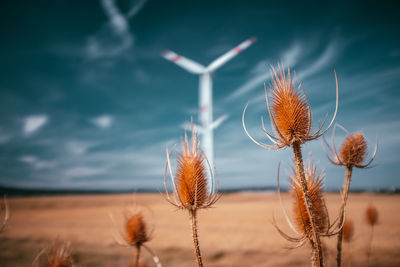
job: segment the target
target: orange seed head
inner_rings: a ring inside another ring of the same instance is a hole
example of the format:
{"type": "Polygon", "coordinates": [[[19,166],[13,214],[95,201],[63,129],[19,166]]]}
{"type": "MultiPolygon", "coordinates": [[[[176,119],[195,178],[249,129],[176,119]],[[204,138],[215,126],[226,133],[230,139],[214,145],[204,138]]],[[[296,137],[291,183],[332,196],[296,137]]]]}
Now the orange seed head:
{"type": "Polygon", "coordinates": [[[71,256],[70,255],[69,246],[67,243],[56,240],[49,250],[46,253],[46,257],[44,266],[47,267],[69,267],[73,266],[73,261],[71,256]]]}
{"type": "Polygon", "coordinates": [[[345,140],[340,148],[340,159],[343,163],[344,165],[349,166],[359,165],[363,163],[365,159],[366,155],[367,147],[367,143],[362,133],[356,133],[354,134],[350,134],[345,140]]]}
{"type": "Polygon", "coordinates": [[[204,154],[200,154],[199,149],[199,145],[197,137],[192,133],[192,144],[190,145],[185,134],[185,141],[182,141],[183,152],[178,155],[177,178],[177,186],[179,197],[186,208],[196,208],[201,206],[206,203],[208,197],[207,184],[207,177],[203,163],[204,159],[204,154]]]}
{"type": "Polygon", "coordinates": [[[278,130],[285,139],[291,143],[295,141],[302,141],[308,136],[310,129],[309,122],[311,118],[309,116],[309,107],[303,95],[297,90],[293,80],[291,78],[289,68],[286,76],[285,70],[280,69],[278,75],[273,68],[272,91],[272,113],[278,130]]]}
{"type": "Polygon", "coordinates": [[[378,219],[378,212],[376,208],[373,206],[371,205],[367,208],[366,213],[366,220],[368,224],[372,226],[376,224],[378,219]]]}
{"type": "Polygon", "coordinates": [[[147,234],[147,228],[143,218],[143,216],[140,212],[136,214],[132,215],[128,218],[127,219],[125,227],[126,240],[127,240],[129,244],[136,245],[140,245],[148,241],[149,239],[148,235],[147,234]]]}
{"type": "MultiPolygon", "coordinates": [[[[311,168],[306,170],[306,175],[308,191],[313,208],[317,230],[321,233],[327,231],[329,226],[328,214],[323,196],[322,173],[317,174],[316,166],[311,168]]],[[[306,235],[307,237],[311,238],[312,234],[311,221],[308,215],[306,204],[303,194],[302,187],[295,173],[293,173],[291,177],[291,192],[294,198],[294,210],[296,225],[299,231],[306,235]]]]}
{"type": "Polygon", "coordinates": [[[342,234],[343,240],[347,242],[350,242],[354,234],[354,227],[352,221],[349,219],[345,219],[342,230],[343,231],[342,234]]]}

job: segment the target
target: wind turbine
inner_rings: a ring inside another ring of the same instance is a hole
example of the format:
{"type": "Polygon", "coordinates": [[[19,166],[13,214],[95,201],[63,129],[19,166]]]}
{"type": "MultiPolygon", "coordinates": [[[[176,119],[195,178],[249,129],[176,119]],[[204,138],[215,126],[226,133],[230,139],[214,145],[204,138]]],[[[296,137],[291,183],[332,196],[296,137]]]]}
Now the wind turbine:
{"type": "Polygon", "coordinates": [[[253,37],[243,42],[237,46],[213,61],[206,67],[205,67],[198,63],[168,50],[161,54],[164,58],[172,62],[189,72],[200,76],[199,81],[199,121],[200,125],[194,125],[194,131],[201,133],[201,140],[200,144],[206,156],[211,167],[214,169],[213,131],[216,128],[228,117],[226,114],[213,121],[212,92],[212,73],[227,62],[254,43],[257,39],[253,37]]]}

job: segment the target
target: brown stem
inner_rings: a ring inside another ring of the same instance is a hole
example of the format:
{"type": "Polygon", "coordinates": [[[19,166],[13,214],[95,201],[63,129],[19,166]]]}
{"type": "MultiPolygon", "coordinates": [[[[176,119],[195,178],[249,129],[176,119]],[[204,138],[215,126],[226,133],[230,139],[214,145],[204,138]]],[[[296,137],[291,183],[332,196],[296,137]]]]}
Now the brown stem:
{"type": "Polygon", "coordinates": [[[136,245],[136,253],[134,263],[134,267],[138,267],[139,265],[140,251],[141,247],[140,245],[136,245]]]}
{"type": "MultiPolygon", "coordinates": [[[[351,178],[352,172],[352,168],[353,167],[349,166],[346,169],[346,177],[344,186],[342,194],[342,205],[339,223],[339,225],[342,225],[343,223],[344,218],[345,214],[345,208],[348,196],[348,194],[351,178]]],[[[337,259],[337,266],[340,267],[341,265],[341,258],[342,244],[343,228],[339,231],[338,235],[337,244],[337,256],[336,261],[337,259]]]]}
{"type": "Polygon", "coordinates": [[[313,207],[308,191],[307,183],[305,177],[303,162],[300,143],[295,141],[292,146],[295,158],[297,172],[301,183],[303,193],[303,197],[305,202],[308,215],[310,219],[310,224],[312,232],[312,239],[310,239],[313,249],[312,259],[313,261],[313,266],[317,266],[322,267],[323,265],[323,259],[321,242],[318,230],[316,229],[316,225],[313,207]]]}
{"type": "Polygon", "coordinates": [[[374,231],[374,225],[371,225],[371,233],[369,242],[367,250],[367,266],[371,265],[370,264],[370,259],[372,247],[372,243],[374,231]]]}
{"type": "Polygon", "coordinates": [[[201,256],[199,244],[197,230],[197,215],[196,210],[192,210],[190,211],[191,223],[193,240],[195,251],[196,260],[199,267],[203,267],[202,258],[201,256]]]}

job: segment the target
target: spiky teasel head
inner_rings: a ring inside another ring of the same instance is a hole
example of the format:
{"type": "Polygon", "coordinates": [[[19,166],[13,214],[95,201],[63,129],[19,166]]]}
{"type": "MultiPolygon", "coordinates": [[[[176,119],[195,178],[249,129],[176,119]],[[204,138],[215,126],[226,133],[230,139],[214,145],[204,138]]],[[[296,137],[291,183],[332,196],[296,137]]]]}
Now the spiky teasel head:
{"type": "Polygon", "coordinates": [[[205,164],[207,161],[203,152],[199,148],[199,142],[197,137],[194,133],[192,128],[191,142],[189,142],[186,131],[184,139],[182,139],[182,152],[177,155],[177,167],[176,176],[174,177],[170,163],[170,154],[167,148],[167,163],[165,171],[165,179],[164,179],[166,194],[166,198],[170,203],[179,208],[183,208],[191,211],[201,208],[207,208],[212,206],[219,198],[218,189],[218,183],[214,193],[214,189],[215,179],[210,166],[210,174],[211,190],[208,189],[208,179],[205,164]],[[166,177],[167,175],[167,168],[169,169],[173,185],[174,193],[174,200],[172,200],[168,193],[166,177]]]}
{"type": "MultiPolygon", "coordinates": [[[[317,173],[317,169],[315,165],[309,164],[305,171],[308,190],[308,194],[309,194],[314,213],[316,226],[319,233],[326,233],[329,228],[329,217],[323,195],[323,177],[322,172],[317,173]]],[[[291,190],[294,200],[294,210],[296,226],[298,230],[306,236],[311,239],[312,235],[311,220],[308,215],[306,203],[303,196],[302,188],[295,169],[291,176],[291,190]]]]}
{"type": "Polygon", "coordinates": [[[69,267],[73,266],[73,260],[71,256],[70,248],[70,244],[66,242],[56,239],[52,245],[48,247],[43,249],[36,257],[33,263],[34,266],[39,264],[40,266],[49,267],[69,267]]]}
{"type": "Polygon", "coordinates": [[[378,212],[375,206],[371,205],[367,208],[366,213],[366,220],[369,225],[373,226],[377,223],[378,219],[378,212]]]}
{"type": "Polygon", "coordinates": [[[342,231],[343,240],[347,242],[349,242],[351,241],[354,234],[354,227],[353,223],[350,219],[346,218],[343,224],[342,231]]]}
{"type": "Polygon", "coordinates": [[[140,213],[133,214],[126,218],[125,227],[125,239],[129,245],[134,246],[140,246],[144,243],[150,240],[147,230],[147,227],[144,220],[143,215],[139,212],[140,213]]]}
{"type": "Polygon", "coordinates": [[[369,161],[364,164],[367,156],[367,143],[364,135],[360,132],[352,134],[347,131],[343,126],[337,124],[334,126],[332,136],[332,147],[324,140],[326,146],[332,155],[333,159],[328,156],[328,158],[333,164],[345,166],[349,168],[355,167],[360,168],[365,168],[369,167],[375,157],[377,150],[377,143],[376,143],[374,151],[369,161]],[[336,126],[339,126],[347,135],[340,148],[339,153],[336,151],[335,140],[335,134],[336,126]]]}
{"type": "Polygon", "coordinates": [[[311,133],[312,118],[311,107],[304,89],[301,91],[297,88],[302,87],[301,83],[296,83],[291,75],[290,68],[286,72],[282,65],[277,72],[273,66],[272,68],[271,101],[271,106],[269,102],[268,91],[265,85],[265,93],[267,108],[276,136],[274,136],[267,131],[262,120],[262,126],[263,130],[267,136],[274,144],[274,146],[264,144],[257,141],[249,134],[246,128],[244,118],[247,107],[245,107],[242,118],[243,127],[246,133],[253,142],[262,147],[269,149],[278,149],[286,146],[290,146],[294,143],[302,143],[316,139],[323,135],[332,125],[336,116],[338,105],[338,87],[336,74],[335,72],[336,86],[336,105],[335,112],[331,121],[327,128],[323,131],[321,131],[325,123],[325,120],[320,127],[315,133],[311,133]]]}

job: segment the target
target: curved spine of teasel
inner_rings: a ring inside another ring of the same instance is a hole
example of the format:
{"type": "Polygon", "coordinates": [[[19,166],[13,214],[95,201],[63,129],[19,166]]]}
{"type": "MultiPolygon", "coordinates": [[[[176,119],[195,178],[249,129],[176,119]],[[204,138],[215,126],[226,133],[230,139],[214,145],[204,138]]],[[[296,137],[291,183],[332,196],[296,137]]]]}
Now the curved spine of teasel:
{"type": "MultiPolygon", "coordinates": [[[[307,209],[307,204],[303,198],[302,187],[299,177],[295,168],[292,169],[292,173],[290,176],[292,197],[294,198],[294,212],[295,222],[292,223],[284,207],[283,206],[280,194],[279,171],[280,167],[278,165],[277,184],[278,195],[281,205],[281,207],[285,215],[286,221],[295,234],[294,236],[287,234],[278,227],[274,218],[273,224],[282,237],[291,242],[297,244],[293,247],[289,247],[292,249],[303,246],[308,240],[313,248],[316,246],[312,237],[314,231],[311,224],[312,219],[309,215],[307,209]]],[[[342,225],[338,225],[339,218],[336,218],[332,224],[330,221],[328,211],[323,196],[322,184],[324,176],[321,172],[317,173],[317,167],[311,163],[311,155],[305,171],[305,173],[310,199],[314,209],[315,228],[320,236],[325,237],[329,237],[337,234],[342,225]]],[[[312,265],[318,265],[317,258],[317,250],[313,249],[312,257],[312,265]]]]}
{"type": "Polygon", "coordinates": [[[198,266],[203,266],[198,237],[197,216],[197,211],[200,209],[210,208],[218,200],[221,195],[218,193],[219,189],[218,181],[214,178],[214,173],[204,153],[199,148],[199,141],[193,130],[193,123],[192,126],[191,145],[189,141],[185,130],[185,136],[182,140],[182,152],[178,154],[177,163],[177,169],[176,176],[173,175],[170,159],[172,152],[166,151],[167,159],[164,178],[165,194],[166,200],[174,206],[180,209],[187,209],[191,222],[192,234],[196,259],[198,266]],[[168,191],[167,182],[167,175],[168,169],[171,178],[173,190],[172,197],[168,191]],[[208,181],[204,161],[206,161],[210,170],[211,190],[208,189],[208,181]]]}
{"type": "Polygon", "coordinates": [[[274,145],[268,145],[255,140],[248,132],[245,123],[245,114],[248,104],[244,109],[242,117],[243,128],[248,136],[253,142],[262,147],[268,149],[279,149],[285,147],[292,147],[295,158],[297,174],[302,188],[302,196],[306,202],[308,216],[311,218],[312,238],[313,249],[317,257],[314,262],[317,266],[323,266],[323,258],[319,234],[315,227],[315,223],[313,207],[310,198],[305,177],[301,148],[301,144],[308,141],[314,140],[325,134],[332,125],[336,117],[338,106],[338,83],[335,71],[336,91],[336,103],[334,115],[331,121],[325,130],[322,130],[326,122],[326,118],[315,133],[311,134],[312,118],[312,113],[308,98],[300,82],[299,84],[302,89],[302,93],[297,89],[288,68],[287,75],[282,66],[279,70],[279,74],[272,66],[272,106],[270,107],[269,99],[266,85],[264,84],[267,108],[274,131],[278,134],[275,137],[266,130],[262,120],[262,127],[264,132],[274,145]]]}
{"type": "Polygon", "coordinates": [[[39,266],[43,262],[41,266],[48,267],[71,267],[75,265],[71,256],[70,243],[56,239],[51,246],[44,248],[40,251],[32,262],[32,266],[39,266]]]}
{"type": "Polygon", "coordinates": [[[6,196],[4,196],[4,218],[2,223],[0,227],[0,234],[3,231],[6,225],[7,224],[10,217],[10,210],[8,202],[6,196]]]}
{"type": "MultiPolygon", "coordinates": [[[[378,142],[376,142],[375,148],[368,162],[364,164],[366,160],[367,148],[367,143],[362,133],[358,133],[352,134],[347,131],[343,126],[336,124],[333,129],[332,138],[332,147],[328,144],[324,137],[323,138],[325,145],[329,151],[333,158],[328,155],[327,157],[332,164],[340,166],[345,166],[346,168],[345,180],[342,195],[342,208],[340,212],[340,222],[344,221],[345,207],[346,207],[350,185],[353,167],[364,169],[370,167],[370,166],[376,155],[378,144],[378,142]],[[339,126],[347,135],[346,139],[345,139],[340,148],[339,152],[337,152],[335,142],[335,136],[336,126],[339,126]]],[[[341,266],[341,255],[342,247],[343,231],[340,231],[338,235],[337,244],[337,255],[336,259],[337,263],[337,266],[341,266]]]]}

